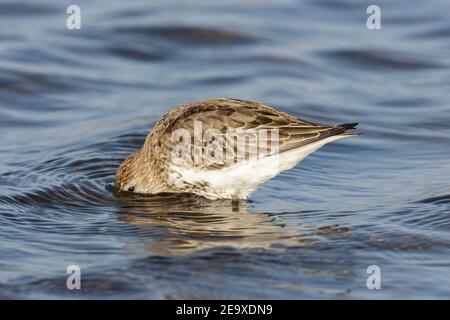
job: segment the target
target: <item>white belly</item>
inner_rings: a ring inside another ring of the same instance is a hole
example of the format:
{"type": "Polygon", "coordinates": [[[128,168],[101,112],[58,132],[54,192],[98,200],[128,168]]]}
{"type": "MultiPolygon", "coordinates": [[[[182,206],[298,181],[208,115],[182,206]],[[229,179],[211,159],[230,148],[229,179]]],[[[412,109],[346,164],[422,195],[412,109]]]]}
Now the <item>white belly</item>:
{"type": "Polygon", "coordinates": [[[183,187],[187,181],[191,184],[208,184],[204,191],[196,192],[205,197],[211,199],[233,199],[231,198],[245,199],[258,187],[281,172],[292,168],[310,154],[329,142],[346,137],[344,134],[343,136],[333,136],[305,146],[275,155],[259,159],[248,160],[228,167],[223,169],[209,170],[172,166],[173,174],[169,176],[170,183],[176,187],[183,187]]]}

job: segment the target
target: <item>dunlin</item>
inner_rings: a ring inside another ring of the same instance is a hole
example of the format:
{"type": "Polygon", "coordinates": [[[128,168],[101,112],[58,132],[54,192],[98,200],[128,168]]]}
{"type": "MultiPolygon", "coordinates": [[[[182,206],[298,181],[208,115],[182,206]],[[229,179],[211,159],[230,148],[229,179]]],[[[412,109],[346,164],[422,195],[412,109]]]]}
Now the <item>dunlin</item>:
{"type": "Polygon", "coordinates": [[[194,193],[210,199],[245,199],[262,184],[280,173],[293,167],[307,156],[329,142],[342,138],[359,134],[345,131],[356,127],[357,123],[351,123],[332,126],[305,121],[265,105],[243,100],[218,98],[182,105],[171,110],[160,119],[146,138],[143,146],[128,157],[118,168],[115,179],[116,188],[123,191],[145,194],[170,193],[194,193]]]}

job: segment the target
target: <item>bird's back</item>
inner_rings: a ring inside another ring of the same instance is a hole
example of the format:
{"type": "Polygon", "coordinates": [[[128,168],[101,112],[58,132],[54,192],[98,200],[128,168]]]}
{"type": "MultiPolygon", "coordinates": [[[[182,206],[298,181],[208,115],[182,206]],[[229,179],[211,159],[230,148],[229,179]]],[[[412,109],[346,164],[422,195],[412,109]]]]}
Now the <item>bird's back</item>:
{"type": "Polygon", "coordinates": [[[159,158],[167,177],[167,181],[174,189],[197,193],[210,198],[245,198],[261,184],[279,173],[292,167],[312,152],[331,141],[344,137],[346,127],[324,125],[302,120],[268,106],[248,101],[222,98],[206,100],[180,106],[172,110],[162,117],[149,135],[144,146],[155,149],[154,156],[159,158]]]}

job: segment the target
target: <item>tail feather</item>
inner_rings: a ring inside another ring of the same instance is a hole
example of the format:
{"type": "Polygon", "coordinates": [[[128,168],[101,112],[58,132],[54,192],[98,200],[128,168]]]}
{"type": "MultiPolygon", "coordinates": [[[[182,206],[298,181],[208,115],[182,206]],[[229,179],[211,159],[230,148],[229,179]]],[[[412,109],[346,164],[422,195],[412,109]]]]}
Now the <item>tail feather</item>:
{"type": "Polygon", "coordinates": [[[354,129],[359,123],[346,123],[348,124],[343,124],[330,127],[325,130],[321,130],[317,132],[318,134],[313,138],[304,137],[301,135],[291,134],[290,136],[292,140],[280,146],[279,152],[284,152],[301,147],[302,147],[333,136],[354,136],[361,135],[361,133],[355,132],[347,132],[346,130],[350,129],[354,129]]]}
{"type": "Polygon", "coordinates": [[[341,124],[336,127],[340,127],[345,129],[344,130],[343,132],[338,135],[353,136],[362,135],[362,133],[358,132],[346,132],[345,130],[354,129],[359,124],[357,123],[348,123],[344,124],[341,124]]]}
{"type": "Polygon", "coordinates": [[[355,127],[360,123],[344,123],[346,124],[341,124],[337,126],[342,127],[346,129],[346,130],[351,129],[355,129],[355,127]]]}

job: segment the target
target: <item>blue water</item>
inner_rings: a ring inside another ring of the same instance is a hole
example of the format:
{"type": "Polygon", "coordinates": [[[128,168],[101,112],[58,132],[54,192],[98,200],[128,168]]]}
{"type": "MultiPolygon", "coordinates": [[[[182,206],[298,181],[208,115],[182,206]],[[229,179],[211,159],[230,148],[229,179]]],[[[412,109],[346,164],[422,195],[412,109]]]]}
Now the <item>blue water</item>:
{"type": "Polygon", "coordinates": [[[68,30],[65,26],[69,1],[0,1],[0,298],[141,298],[172,299],[223,298],[322,299],[450,298],[450,40],[449,1],[377,1],[382,13],[382,30],[368,30],[366,25],[368,1],[349,0],[271,1],[77,1],[82,15],[82,30],[68,30]],[[212,97],[231,97],[265,103],[304,119],[329,124],[357,122],[365,135],[329,144],[289,171],[268,182],[251,196],[251,201],[234,212],[228,201],[210,201],[195,197],[163,196],[148,198],[115,195],[110,188],[116,168],[127,155],[141,146],[146,135],[158,118],[176,105],[212,97]],[[82,290],[67,290],[67,265],[80,265],[82,290]],[[381,290],[369,290],[366,285],[368,265],[381,267],[381,290]]]}

